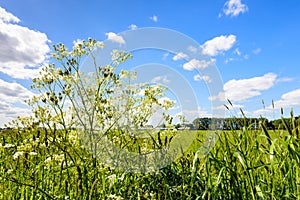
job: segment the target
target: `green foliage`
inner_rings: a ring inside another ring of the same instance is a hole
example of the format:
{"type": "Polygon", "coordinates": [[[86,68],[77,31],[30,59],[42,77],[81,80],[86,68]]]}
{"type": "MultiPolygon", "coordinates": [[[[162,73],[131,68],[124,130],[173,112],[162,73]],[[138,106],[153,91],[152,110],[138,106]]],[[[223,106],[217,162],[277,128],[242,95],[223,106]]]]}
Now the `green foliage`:
{"type": "MultiPolygon", "coordinates": [[[[9,125],[13,130],[0,131],[0,199],[296,199],[300,197],[300,171],[299,118],[292,117],[288,120],[282,119],[282,128],[269,130],[267,121],[263,119],[256,121],[244,118],[233,118],[227,121],[232,130],[224,130],[217,132],[219,140],[211,151],[204,155],[201,151],[204,138],[210,133],[216,131],[197,131],[197,137],[187,152],[182,152],[182,157],[176,159],[169,165],[152,173],[128,173],[106,166],[101,159],[96,159],[86,147],[78,134],[80,127],[89,134],[96,132],[89,131],[88,125],[93,125],[94,119],[101,129],[115,120],[114,116],[120,116],[123,112],[106,108],[115,106],[113,98],[125,98],[124,93],[113,94],[116,89],[122,89],[124,82],[132,73],[124,71],[117,74],[115,68],[131,56],[129,54],[115,51],[113,64],[99,68],[96,66],[94,74],[86,76],[79,71],[80,60],[85,56],[91,55],[95,47],[103,45],[91,39],[78,44],[69,52],[63,44],[54,46],[53,57],[60,63],[61,69],[52,64],[45,66],[39,78],[34,79],[33,88],[37,90],[38,94],[27,102],[33,107],[33,115],[29,117],[20,117],[9,125]],[[232,124],[240,124],[240,127],[232,127],[232,124]],[[90,81],[90,77],[95,77],[94,81],[90,81]],[[252,127],[257,124],[257,128],[252,127]]],[[[129,151],[142,153],[167,147],[176,137],[181,132],[171,131],[158,131],[151,137],[141,139],[122,130],[110,128],[107,132],[107,138],[118,147],[129,151]]],[[[159,104],[157,100],[163,93],[164,89],[158,86],[141,85],[127,90],[119,90],[126,92],[125,111],[130,112],[132,108],[142,110],[142,115],[130,115],[134,127],[146,121],[151,114],[149,107],[153,106],[170,107],[169,103],[159,104]],[[135,96],[142,88],[145,96],[135,96]]],[[[209,120],[205,119],[202,126],[209,128],[209,120]]],[[[197,126],[200,119],[194,121],[197,126]]],[[[172,124],[170,118],[167,124],[172,124]]],[[[144,134],[142,129],[139,134],[144,134]]]]}
{"type": "Polygon", "coordinates": [[[263,123],[266,127],[270,129],[274,128],[273,121],[269,122],[268,119],[264,118],[248,118],[244,117],[240,118],[236,117],[222,118],[213,118],[204,117],[200,118],[197,118],[193,120],[193,124],[195,128],[195,129],[200,130],[219,129],[228,130],[233,129],[238,130],[246,126],[251,126],[253,130],[254,129],[258,129],[259,123],[263,123]]]}
{"type": "MultiPolygon", "coordinates": [[[[19,199],[39,198],[44,199],[150,199],[246,199],[295,199],[299,197],[300,171],[300,151],[299,140],[289,134],[289,130],[269,130],[265,129],[253,130],[250,126],[239,130],[222,131],[214,148],[206,155],[196,152],[202,144],[202,140],[208,132],[199,130],[197,139],[186,153],[170,165],[155,172],[144,174],[126,173],[106,167],[83,148],[74,131],[70,131],[68,138],[65,142],[52,140],[55,136],[44,131],[38,131],[28,130],[27,134],[16,130],[1,133],[0,148],[1,163],[0,190],[1,199],[9,197],[19,199]]],[[[157,144],[165,145],[165,138],[170,138],[167,133],[155,138],[157,144]]],[[[138,144],[131,142],[129,150],[138,151],[138,144]]],[[[56,134],[61,134],[62,130],[57,130],[56,134]]]]}

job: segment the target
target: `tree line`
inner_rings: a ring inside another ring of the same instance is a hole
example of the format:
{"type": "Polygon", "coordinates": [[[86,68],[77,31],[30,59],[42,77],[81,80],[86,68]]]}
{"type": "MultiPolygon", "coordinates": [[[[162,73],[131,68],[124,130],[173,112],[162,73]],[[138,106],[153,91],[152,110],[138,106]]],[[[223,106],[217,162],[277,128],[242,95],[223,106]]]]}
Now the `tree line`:
{"type": "Polygon", "coordinates": [[[284,129],[288,128],[293,124],[300,125],[300,115],[296,117],[294,117],[277,119],[273,120],[269,120],[266,118],[247,118],[243,117],[237,118],[238,117],[222,118],[210,118],[206,117],[198,118],[194,119],[192,123],[181,125],[187,127],[191,129],[202,130],[215,129],[228,130],[232,129],[235,130],[240,129],[243,127],[248,127],[254,129],[258,129],[260,125],[262,125],[268,129],[284,129]]]}

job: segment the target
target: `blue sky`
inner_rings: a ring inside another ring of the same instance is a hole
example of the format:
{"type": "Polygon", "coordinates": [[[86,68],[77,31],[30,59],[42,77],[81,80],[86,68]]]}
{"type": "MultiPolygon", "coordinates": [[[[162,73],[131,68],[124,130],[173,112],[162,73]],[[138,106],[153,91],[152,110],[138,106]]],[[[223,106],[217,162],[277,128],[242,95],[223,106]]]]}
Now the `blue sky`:
{"type": "MultiPolygon", "coordinates": [[[[0,126],[19,115],[25,115],[30,113],[28,109],[21,101],[29,97],[34,93],[29,88],[32,78],[37,74],[38,68],[47,61],[47,56],[51,50],[51,45],[61,42],[71,47],[76,40],[90,37],[103,41],[111,41],[117,44],[122,35],[115,35],[135,28],[156,27],[170,29],[181,33],[193,39],[199,44],[197,50],[210,59],[218,70],[223,81],[224,96],[234,103],[234,110],[226,115],[240,115],[239,109],[242,108],[248,117],[257,117],[261,115],[270,118],[280,117],[280,108],[283,107],[287,116],[292,107],[296,115],[300,115],[300,58],[299,54],[300,50],[300,2],[291,0],[284,1],[264,0],[229,0],[173,1],[169,0],[161,1],[157,0],[105,1],[72,1],[68,0],[64,1],[55,0],[51,1],[26,0],[22,1],[10,0],[0,0],[0,126]],[[272,99],[276,105],[274,110],[271,105],[272,99]]],[[[181,59],[176,59],[176,53],[157,51],[133,52],[134,60],[128,62],[127,66],[135,66],[155,62],[172,68],[182,75],[194,91],[197,101],[197,106],[192,110],[186,111],[189,120],[197,116],[211,116],[213,111],[210,105],[210,100],[216,100],[223,95],[210,95],[206,87],[211,78],[187,69],[189,60],[181,59]]],[[[171,80],[167,71],[161,70],[161,74],[157,72],[160,65],[153,67],[153,75],[152,79],[180,89],[180,84],[171,80]]],[[[177,102],[182,94],[178,91],[177,102]]],[[[171,114],[180,113],[178,109],[171,114]]]]}

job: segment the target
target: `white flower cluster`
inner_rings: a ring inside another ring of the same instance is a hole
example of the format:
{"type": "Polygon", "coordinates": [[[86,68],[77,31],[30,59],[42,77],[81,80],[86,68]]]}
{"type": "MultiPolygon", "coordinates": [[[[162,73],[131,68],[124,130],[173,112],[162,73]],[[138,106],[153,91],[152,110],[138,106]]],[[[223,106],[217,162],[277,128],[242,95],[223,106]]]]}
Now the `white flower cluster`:
{"type": "MultiPolygon", "coordinates": [[[[6,144],[2,147],[7,148],[12,148],[16,146],[13,144],[8,144],[10,143],[6,144]]],[[[0,148],[2,145],[1,143],[0,148]]]]}
{"type": "Polygon", "coordinates": [[[17,159],[19,156],[23,156],[24,152],[23,151],[19,152],[20,151],[16,152],[13,156],[13,159],[17,159]]]}
{"type": "MultiPolygon", "coordinates": [[[[24,155],[26,153],[23,151],[19,151],[15,152],[15,154],[13,155],[13,159],[18,159],[19,157],[24,155]]],[[[28,155],[33,156],[37,156],[37,153],[35,152],[29,152],[28,155]]]]}
{"type": "Polygon", "coordinates": [[[57,161],[62,162],[64,159],[64,154],[58,154],[60,155],[56,154],[52,156],[49,156],[49,157],[45,159],[44,163],[50,163],[52,161],[57,161]]]}
{"type": "Polygon", "coordinates": [[[108,197],[108,199],[118,200],[122,200],[125,199],[120,196],[118,196],[114,194],[110,194],[108,197]]]}

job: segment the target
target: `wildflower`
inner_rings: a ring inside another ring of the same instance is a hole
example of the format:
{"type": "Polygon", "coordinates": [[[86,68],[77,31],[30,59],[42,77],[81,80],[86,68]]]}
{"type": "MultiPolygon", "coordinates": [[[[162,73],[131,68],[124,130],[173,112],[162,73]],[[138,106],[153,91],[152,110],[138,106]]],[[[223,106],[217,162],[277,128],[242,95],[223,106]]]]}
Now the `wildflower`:
{"type": "Polygon", "coordinates": [[[38,155],[37,154],[36,152],[30,152],[29,155],[34,156],[38,155]]]}
{"type": "Polygon", "coordinates": [[[171,193],[175,193],[174,192],[178,191],[178,188],[176,187],[170,187],[170,189],[169,189],[171,193]]]}
{"type": "Polygon", "coordinates": [[[17,159],[19,156],[23,156],[24,152],[23,151],[19,151],[17,152],[13,155],[13,159],[17,159]]]}
{"type": "Polygon", "coordinates": [[[109,188],[110,188],[114,185],[116,177],[116,174],[112,174],[112,175],[106,177],[106,180],[107,178],[110,182],[109,188]]]}
{"type": "Polygon", "coordinates": [[[51,162],[52,158],[50,157],[49,157],[43,162],[47,163],[51,162]]]}
{"type": "Polygon", "coordinates": [[[155,194],[151,192],[150,191],[151,200],[155,195],[155,194]]]}
{"type": "Polygon", "coordinates": [[[110,194],[108,197],[108,199],[120,200],[124,199],[120,196],[118,196],[114,194],[110,194]]]}
{"type": "Polygon", "coordinates": [[[123,173],[121,177],[118,178],[118,180],[123,181],[125,177],[125,173],[123,173]]]}
{"type": "Polygon", "coordinates": [[[31,144],[28,143],[23,145],[17,146],[17,150],[20,151],[27,151],[31,149],[32,148],[31,144]]]}
{"type": "Polygon", "coordinates": [[[112,175],[106,177],[106,179],[110,180],[111,182],[115,180],[116,176],[116,174],[112,174],[112,175]]]}
{"type": "Polygon", "coordinates": [[[60,162],[64,160],[64,154],[56,155],[58,154],[54,155],[54,160],[59,161],[60,162]]]}
{"type": "Polygon", "coordinates": [[[11,148],[16,146],[13,144],[5,144],[4,148],[11,148]]]}
{"type": "Polygon", "coordinates": [[[41,143],[40,146],[41,147],[46,147],[46,144],[45,143],[41,143]]]}

